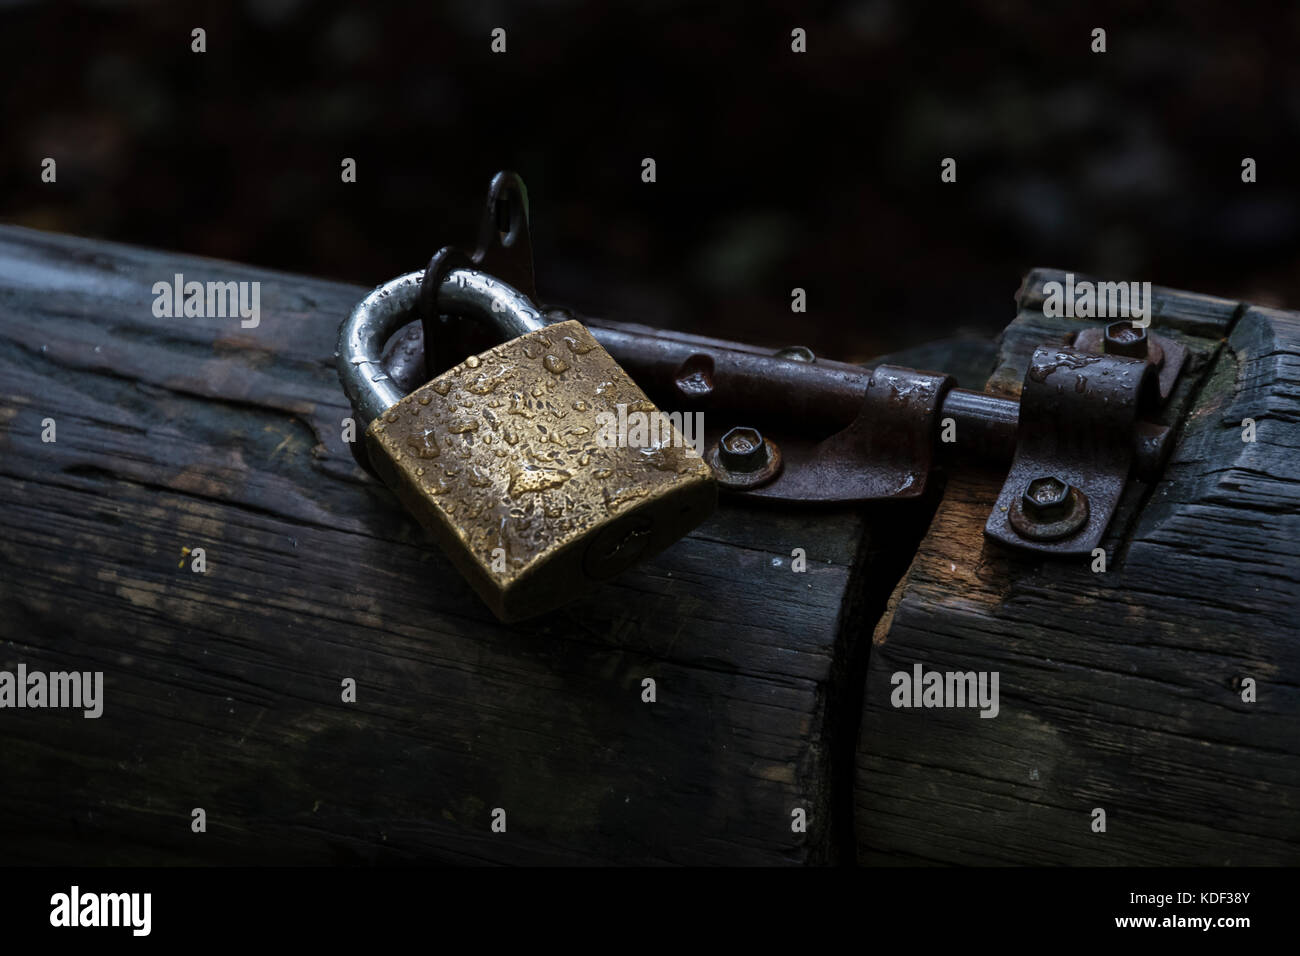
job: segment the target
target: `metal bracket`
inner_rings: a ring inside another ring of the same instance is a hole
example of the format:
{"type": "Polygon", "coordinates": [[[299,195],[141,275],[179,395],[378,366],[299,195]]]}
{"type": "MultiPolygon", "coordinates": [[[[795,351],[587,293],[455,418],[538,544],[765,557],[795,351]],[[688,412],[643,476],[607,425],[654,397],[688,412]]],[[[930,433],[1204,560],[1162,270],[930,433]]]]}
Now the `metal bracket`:
{"type": "MultiPolygon", "coordinates": [[[[917,498],[924,493],[933,465],[936,425],[944,396],[956,382],[948,375],[883,364],[872,371],[858,416],[844,429],[807,448],[793,442],[781,445],[786,464],[769,484],[745,489],[748,497],[788,500],[841,502],[917,498]]],[[[724,488],[729,486],[724,473],[718,479],[724,488]]]]}
{"type": "Polygon", "coordinates": [[[1040,347],[1035,351],[1021,392],[1017,444],[1010,471],[984,529],[986,537],[1010,547],[1048,555],[1071,556],[1089,555],[1096,548],[1112,518],[1141,445],[1154,442],[1143,454],[1162,458],[1169,430],[1146,423],[1138,429],[1138,411],[1155,403],[1159,387],[1153,367],[1143,359],[1092,353],[1065,347],[1040,347]]]}

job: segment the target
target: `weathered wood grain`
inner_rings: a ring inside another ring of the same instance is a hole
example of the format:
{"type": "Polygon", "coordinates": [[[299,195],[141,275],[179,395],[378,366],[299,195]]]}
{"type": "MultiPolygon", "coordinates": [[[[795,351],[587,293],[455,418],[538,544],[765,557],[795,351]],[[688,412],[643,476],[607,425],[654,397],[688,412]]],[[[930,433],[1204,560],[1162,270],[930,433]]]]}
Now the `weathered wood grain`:
{"type": "MultiPolygon", "coordinates": [[[[962,473],[950,480],[930,530],[874,633],[858,756],[855,821],[861,861],[870,863],[1271,864],[1300,862],[1300,643],[1296,631],[1300,594],[1300,316],[1158,288],[1154,330],[1182,340],[1194,353],[1165,419],[1187,418],[1163,478],[1150,487],[1133,484],[1107,537],[1108,571],[1012,556],[983,541],[982,529],[1003,474],[962,473]],[[982,720],[974,710],[892,708],[890,675],[920,662],[929,670],[1000,671],[1001,713],[982,720]],[[1243,444],[1241,422],[1248,417],[1258,420],[1257,442],[1243,444]],[[1258,682],[1258,701],[1242,702],[1242,679],[1258,682]],[[1094,833],[1092,810],[1106,810],[1106,832],[1094,833]]],[[[1088,321],[1043,317],[1041,283],[1061,274],[1039,269],[1027,278],[1020,296],[1021,313],[1006,333],[989,389],[1015,395],[1032,349],[1042,341],[1062,341],[1088,321]]]]}
{"type": "Polygon", "coordinates": [[[105,672],[105,716],[95,721],[67,711],[0,710],[0,861],[53,863],[478,861],[497,862],[809,863],[837,858],[830,812],[833,775],[847,793],[850,764],[831,766],[832,723],[857,719],[831,713],[848,679],[841,614],[866,525],[861,511],[784,512],[727,506],[690,538],[570,607],[526,626],[499,625],[388,493],[356,468],[340,435],[346,409],[331,355],[339,321],[366,290],[223,263],[8,228],[0,229],[0,589],[0,667],[105,672]],[[151,286],[178,273],[191,280],[261,281],[261,325],[245,330],[237,319],[155,318],[151,286]],[[191,572],[181,549],[205,548],[207,573],[191,572]],[[807,549],[808,573],[789,571],[792,548],[807,549]],[[342,678],[358,681],[357,703],[341,702],[342,678]],[[808,833],[791,832],[793,808],[808,811],[808,833]],[[206,809],[208,832],[191,833],[193,807],[206,809]],[[494,807],[507,810],[507,833],[490,832],[494,807]],[[657,680],[657,703],[641,702],[643,677],[657,680]],[[57,442],[41,442],[43,419],[56,420],[57,442]]]}

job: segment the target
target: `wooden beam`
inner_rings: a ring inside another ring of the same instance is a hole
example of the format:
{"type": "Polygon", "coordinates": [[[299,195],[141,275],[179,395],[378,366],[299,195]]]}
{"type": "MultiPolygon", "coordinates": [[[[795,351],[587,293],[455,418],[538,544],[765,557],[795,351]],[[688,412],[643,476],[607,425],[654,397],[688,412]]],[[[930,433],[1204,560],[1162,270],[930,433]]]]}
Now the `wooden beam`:
{"type": "MultiPolygon", "coordinates": [[[[1300,655],[1295,629],[1300,600],[1300,487],[1296,467],[1300,433],[1300,315],[1157,288],[1154,329],[1188,345],[1192,355],[1165,418],[1182,422],[1178,444],[1162,478],[1152,486],[1132,485],[1106,538],[1108,569],[1014,557],[985,542],[981,531],[1004,475],[964,473],[950,480],[932,526],[874,634],[858,752],[855,818],[860,860],[867,863],[1241,865],[1300,862],[1300,700],[1295,681],[1300,655]],[[959,709],[908,710],[891,706],[891,675],[919,664],[933,670],[1000,672],[1000,713],[993,720],[959,709]],[[1243,443],[1242,419],[1258,421],[1255,443],[1243,443]],[[1243,680],[1257,682],[1257,701],[1243,701],[1243,680]],[[1106,832],[1093,830],[1096,808],[1105,810],[1106,832]]],[[[1065,342],[1089,321],[1043,317],[1041,285],[1061,273],[1037,269],[1022,286],[1020,314],[1004,335],[990,390],[1016,395],[1034,346],[1065,342]]]]}

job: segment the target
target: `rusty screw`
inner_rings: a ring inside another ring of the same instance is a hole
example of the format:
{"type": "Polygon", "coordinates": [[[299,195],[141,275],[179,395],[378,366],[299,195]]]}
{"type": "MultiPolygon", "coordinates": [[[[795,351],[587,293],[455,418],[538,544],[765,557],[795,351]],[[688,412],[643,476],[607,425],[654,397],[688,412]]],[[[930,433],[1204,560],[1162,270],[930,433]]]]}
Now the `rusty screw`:
{"type": "Polygon", "coordinates": [[[1042,475],[1027,482],[1019,499],[1015,500],[1008,517],[1011,525],[1021,536],[1035,540],[1052,540],[1067,537],[1083,527],[1089,516],[1088,502],[1083,492],[1064,479],[1053,475],[1042,475]]]}
{"type": "Polygon", "coordinates": [[[1133,326],[1130,322],[1121,321],[1110,324],[1105,328],[1104,349],[1105,353],[1134,358],[1146,358],[1148,354],[1148,340],[1146,329],[1133,326]]]}

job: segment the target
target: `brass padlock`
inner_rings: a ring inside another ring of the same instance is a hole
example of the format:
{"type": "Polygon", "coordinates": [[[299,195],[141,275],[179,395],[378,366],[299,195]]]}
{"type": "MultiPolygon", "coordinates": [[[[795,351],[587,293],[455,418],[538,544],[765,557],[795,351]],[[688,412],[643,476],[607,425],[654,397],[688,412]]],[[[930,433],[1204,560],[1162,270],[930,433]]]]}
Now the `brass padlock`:
{"type": "Polygon", "coordinates": [[[571,320],[548,324],[527,298],[512,287],[476,270],[454,269],[437,287],[439,312],[487,323],[507,341],[451,368],[404,397],[386,373],[381,359],[386,342],[415,316],[422,272],[410,273],[377,288],[360,303],[341,327],[337,357],[340,378],[365,433],[366,450],[373,469],[409,511],[432,533],[455,565],[501,621],[520,620],[565,604],[640,559],[659,552],[702,522],[716,506],[716,486],[710,467],[664,416],[654,444],[635,448],[609,441],[608,417],[631,412],[659,416],[655,406],[581,323],[571,320]]]}

